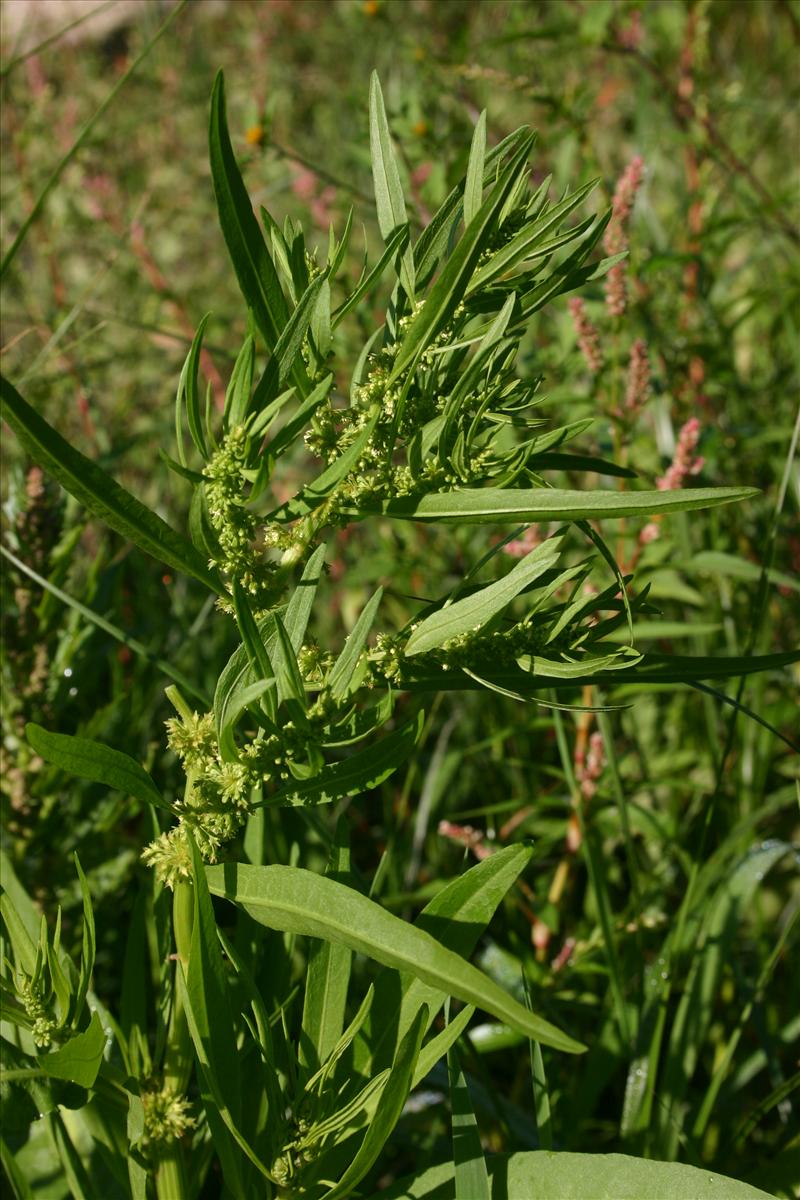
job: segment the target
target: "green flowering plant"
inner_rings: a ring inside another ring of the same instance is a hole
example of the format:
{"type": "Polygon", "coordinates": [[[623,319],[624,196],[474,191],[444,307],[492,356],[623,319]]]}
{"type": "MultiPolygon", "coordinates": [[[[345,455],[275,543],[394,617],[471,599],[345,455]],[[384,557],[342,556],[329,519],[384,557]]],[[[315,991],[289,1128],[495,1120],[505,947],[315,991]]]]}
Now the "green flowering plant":
{"type": "MultiPolygon", "coordinates": [[[[571,218],[590,196],[591,185],[553,202],[548,179],[531,190],[528,163],[535,138],[524,127],[489,149],[484,114],[477,123],[465,175],[417,239],[413,239],[377,76],[370,90],[371,151],[378,220],[386,249],[336,306],[353,214],[320,266],[295,224],[255,219],[228,136],[222,77],[211,95],[211,166],[221,225],[248,312],[248,334],[235,361],[221,414],[199,394],[198,370],[206,322],[202,321],[181,374],[176,399],[177,456],[167,463],[191,488],[187,540],[66,443],[4,380],[3,413],[31,456],[91,511],[142,548],[207,588],[238,641],[210,696],[183,678],[166,690],[177,714],[167,723],[167,743],[183,769],[183,794],[169,803],[143,766],[108,746],[28,726],[28,740],[41,759],[125,793],[151,812],[153,837],[142,854],[151,879],[158,998],[154,1013],[117,1018],[86,1004],[94,950],[91,911],[84,885],[86,950],[79,971],[67,969],[43,934],[36,950],[28,932],[33,907],[18,885],[3,910],[13,957],[3,980],[19,1042],[13,1086],[41,1078],[44,1110],[76,1179],[83,1170],[58,1115],[60,1079],[81,1089],[81,1105],[117,1149],[117,1182],[125,1195],[173,1200],[207,1193],[213,1164],[228,1195],[342,1197],[356,1193],[377,1163],[413,1088],[446,1056],[454,1108],[466,1090],[455,1046],[478,1006],[540,1047],[579,1054],[585,1047],[468,962],[477,939],[531,858],[529,845],[509,845],[446,883],[412,925],[363,894],[351,864],[346,822],[332,830],[318,819],[317,807],[370,792],[413,756],[424,724],[426,698],[445,690],[491,690],[520,701],[556,695],[624,673],[638,683],[739,673],[775,664],[781,656],[702,664],[640,653],[632,645],[632,616],[648,610],[647,594],[620,572],[596,522],[705,508],[748,497],[746,487],[663,490],[563,489],[550,481],[565,471],[631,479],[631,469],[563,449],[586,428],[585,420],[554,427],[539,416],[542,382],[521,352],[533,317],[544,305],[604,275],[621,257],[594,259],[609,214],[571,218]],[[453,589],[423,602],[407,621],[387,628],[378,586],[338,649],[321,646],[313,631],[314,604],[326,588],[326,539],[332,531],[375,520],[502,528],[453,589]],[[264,858],[265,819],[295,808],[323,840],[330,858],[326,874],[264,858]],[[391,271],[394,276],[387,311],[352,365],[340,362],[336,330],[391,271]],[[306,964],[301,1012],[271,982],[295,934],[315,939],[306,964]],[[376,963],[373,980],[348,1023],[347,1002],[354,953],[376,963]],[[303,484],[287,499],[277,486],[288,463],[303,473],[303,484]],[[235,931],[219,918],[212,896],[236,907],[235,931]],[[549,537],[518,541],[530,525],[546,526],[549,537]]],[[[480,1150],[468,1161],[457,1144],[455,1174],[471,1164],[475,1197],[489,1194],[489,1173],[480,1150]]],[[[658,1190],[666,1180],[646,1164],[642,1187],[658,1190]]],[[[523,1154],[514,1168],[532,1179],[539,1167],[523,1154]]]]}

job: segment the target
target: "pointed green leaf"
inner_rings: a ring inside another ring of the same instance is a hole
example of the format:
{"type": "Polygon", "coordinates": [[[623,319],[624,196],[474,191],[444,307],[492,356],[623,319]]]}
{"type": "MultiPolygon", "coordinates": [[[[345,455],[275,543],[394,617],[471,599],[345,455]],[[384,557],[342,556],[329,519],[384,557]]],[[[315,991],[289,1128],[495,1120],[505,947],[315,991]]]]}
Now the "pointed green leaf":
{"type": "Polygon", "coordinates": [[[46,761],[76,776],[105,784],[109,787],[166,811],[172,811],[161,796],[150,776],[141,765],[124,753],[88,739],[49,732],[36,724],[26,724],[26,738],[35,751],[46,761]]]}
{"type": "MultiPolygon", "coordinates": [[[[378,75],[374,70],[370,80],[370,143],[374,186],[379,227],[384,240],[388,239],[399,226],[406,226],[408,221],[399,174],[392,144],[378,75]]],[[[412,251],[408,247],[402,257],[400,278],[407,295],[413,303],[415,293],[414,262],[412,251]]]]}
{"type": "MultiPolygon", "coordinates": [[[[684,1164],[652,1161],[619,1154],[598,1154],[544,1151],[530,1151],[490,1156],[487,1160],[494,1200],[590,1200],[664,1200],[677,1197],[695,1200],[773,1200],[767,1192],[718,1173],[684,1164]]],[[[429,1169],[419,1176],[400,1181],[381,1192],[381,1200],[455,1200],[453,1163],[446,1163],[429,1169]]]]}
{"type": "MultiPolygon", "coordinates": [[[[494,488],[470,489],[429,495],[418,499],[412,497],[388,501],[382,505],[380,511],[393,518],[425,522],[470,523],[528,522],[566,520],[618,519],[708,508],[752,498],[760,493],[757,489],[746,487],[719,487],[715,488],[693,488],[671,491],[574,491],[557,489],[509,490],[494,488]]],[[[365,510],[353,515],[369,515],[365,510]]]]}
{"type": "Polygon", "coordinates": [[[527,1010],[476,968],[437,942],[433,937],[385,911],[379,905],[349,888],[311,872],[288,866],[260,867],[233,863],[205,868],[211,892],[242,906],[256,922],[271,928],[339,942],[386,965],[410,973],[435,988],[489,1012],[525,1034],[564,1052],[581,1052],[584,1047],[545,1020],[527,1010]]]}
{"type": "Polygon", "coordinates": [[[479,628],[500,612],[520,593],[555,564],[559,556],[562,538],[553,537],[547,539],[522,559],[501,579],[435,612],[421,622],[414,630],[405,648],[406,657],[426,652],[441,646],[450,639],[479,628]]]}
{"type": "Polygon", "coordinates": [[[87,1029],[73,1037],[57,1050],[37,1056],[38,1063],[48,1076],[73,1082],[85,1088],[90,1088],[94,1085],[102,1060],[106,1044],[106,1034],[99,1016],[95,1010],[87,1029]]]}
{"type": "Polygon", "coordinates": [[[491,1190],[479,1132],[465,1076],[460,1064],[457,1051],[454,1045],[448,1053],[448,1070],[452,1118],[452,1133],[455,1200],[491,1200],[491,1190]]]}
{"type": "Polygon", "coordinates": [[[255,318],[256,324],[269,349],[273,350],[288,319],[287,307],[276,272],[257,222],[232,149],[226,119],[224,80],[221,70],[217,75],[212,92],[209,139],[211,169],[221,228],[242,293],[255,318]]]}
{"type": "Polygon", "coordinates": [[[464,218],[465,226],[469,225],[478,212],[482,202],[483,180],[485,168],[486,138],[486,110],[482,110],[473,134],[465,184],[464,197],[464,218]]]}
{"type": "Polygon", "coordinates": [[[124,537],[160,561],[199,580],[219,594],[222,590],[217,574],[210,570],[201,554],[180,534],[118,484],[103,470],[64,440],[20,395],[4,377],[1,382],[2,416],[12,428],[30,457],[91,512],[124,537]]]}
{"type": "Polygon", "coordinates": [[[423,1005],[400,1044],[387,1081],[382,1091],[366,1133],[357,1153],[336,1186],[326,1193],[326,1200],[337,1200],[348,1195],[374,1164],[398,1121],[412,1085],[414,1071],[419,1055],[428,1017],[427,1009],[423,1005]]]}
{"type": "Polygon", "coordinates": [[[342,701],[348,693],[359,659],[364,648],[383,594],[383,588],[379,587],[365,606],[346,640],[344,648],[332,668],[326,680],[332,696],[337,701],[342,701]]]}

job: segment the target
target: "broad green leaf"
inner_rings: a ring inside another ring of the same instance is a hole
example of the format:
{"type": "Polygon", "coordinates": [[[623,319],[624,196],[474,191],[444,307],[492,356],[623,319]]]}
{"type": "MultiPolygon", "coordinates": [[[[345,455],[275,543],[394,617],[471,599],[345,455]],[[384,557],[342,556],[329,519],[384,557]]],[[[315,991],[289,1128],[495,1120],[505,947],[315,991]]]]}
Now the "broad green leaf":
{"type": "Polygon", "coordinates": [[[90,740],[74,736],[52,733],[33,723],[27,723],[26,738],[35,751],[46,761],[76,776],[105,784],[109,787],[166,811],[172,810],[162,798],[150,776],[141,765],[124,753],[90,740]]]}
{"type": "Polygon", "coordinates": [[[37,1063],[48,1076],[73,1082],[90,1089],[94,1084],[101,1064],[106,1043],[106,1036],[99,1014],[95,1011],[87,1029],[73,1037],[57,1050],[37,1056],[37,1063]]]}
{"type": "Polygon", "coordinates": [[[388,381],[389,385],[413,364],[441,329],[462,299],[477,262],[496,226],[497,216],[517,182],[531,148],[533,137],[525,138],[503,173],[489,196],[471,222],[430,291],[421,309],[413,319],[404,336],[388,381]]]}
{"type": "MultiPolygon", "coordinates": [[[[299,1051],[300,1061],[307,1075],[313,1074],[324,1064],[342,1036],[352,953],[345,945],[314,939],[309,950],[299,1051]]],[[[344,815],[339,821],[326,872],[327,876],[344,883],[350,877],[350,852],[346,819],[344,815]]]]}
{"type": "Polygon", "coordinates": [[[212,92],[209,140],[211,169],[221,228],[244,298],[253,313],[257,326],[269,349],[273,350],[288,319],[288,311],[278,278],[255,216],[232,149],[226,121],[224,79],[221,70],[217,75],[212,92]]]}
{"type": "Polygon", "coordinates": [[[208,568],[206,560],[185,538],[118,484],[103,470],[64,440],[22,397],[4,377],[1,383],[2,415],[12,428],[30,457],[92,513],[124,537],[160,561],[199,580],[219,594],[222,590],[218,576],[208,568]]]}
{"type": "Polygon", "coordinates": [[[347,638],[343,649],[328,675],[327,684],[335,701],[342,701],[348,693],[360,657],[365,645],[383,594],[383,588],[379,587],[365,606],[347,638]]]}
{"type": "MultiPolygon", "coordinates": [[[[533,851],[531,845],[514,845],[499,850],[450,881],[426,906],[417,919],[416,926],[432,935],[446,948],[464,957],[471,955],[479,938],[508,892],[531,859],[533,851]]],[[[375,985],[375,1023],[371,1019],[355,1045],[355,1064],[361,1070],[377,1070],[390,1063],[398,1040],[410,1025],[412,1018],[424,1002],[433,1020],[444,1003],[446,994],[413,976],[402,977],[399,990],[395,973],[385,970],[379,973],[375,985]]],[[[451,1022],[446,1029],[452,1029],[456,1022],[451,1022]]]]}
{"type": "Polygon", "coordinates": [[[406,658],[443,646],[451,638],[478,629],[506,607],[515,597],[554,565],[560,553],[562,538],[554,537],[542,542],[501,579],[433,613],[415,628],[405,648],[406,658]]]}
{"type": "Polygon", "coordinates": [[[267,806],[303,806],[324,804],[349,796],[359,795],[378,786],[410,757],[422,728],[424,715],[421,711],[415,718],[397,730],[381,738],[378,742],[340,762],[326,765],[320,773],[305,780],[293,780],[264,800],[267,806]]]}
{"type": "Polygon", "coordinates": [[[454,1045],[448,1053],[448,1070],[452,1119],[452,1133],[455,1200],[491,1200],[490,1184],[478,1129],[466,1079],[454,1045]]]}
{"type": "MultiPolygon", "coordinates": [[[[678,1163],[657,1162],[618,1154],[589,1154],[543,1151],[530,1151],[488,1157],[487,1165],[491,1179],[493,1200],[690,1200],[774,1200],[766,1192],[718,1173],[678,1163]]],[[[381,1200],[455,1200],[453,1163],[446,1163],[429,1169],[417,1177],[399,1182],[381,1192],[381,1200]]]]}
{"type": "Polygon", "coordinates": [[[482,110],[473,134],[464,189],[464,222],[467,227],[480,210],[482,198],[486,148],[486,110],[482,110]]]}
{"type": "MultiPolygon", "coordinates": [[[[455,523],[483,523],[618,519],[708,508],[752,498],[759,494],[757,489],[745,487],[720,487],[661,491],[574,491],[557,489],[509,490],[493,488],[471,489],[391,500],[382,504],[380,512],[393,518],[426,522],[455,523]]],[[[370,516],[368,511],[352,511],[354,516],[370,516]]]]}
{"type": "MultiPolygon", "coordinates": [[[[390,135],[381,88],[377,72],[373,71],[370,81],[370,143],[373,178],[379,227],[385,242],[400,227],[407,225],[408,221],[399,174],[390,135]]],[[[414,256],[408,247],[401,260],[401,283],[410,301],[414,301],[415,291],[414,256]]]]}
{"type": "Polygon", "coordinates": [[[417,1062],[428,1018],[427,1008],[423,1005],[400,1043],[387,1081],[382,1091],[365,1136],[354,1158],[335,1187],[326,1193],[326,1200],[337,1200],[348,1195],[374,1164],[398,1121],[412,1085],[415,1066],[417,1062]]]}
{"type": "Polygon", "coordinates": [[[211,892],[238,904],[257,922],[271,928],[339,942],[383,964],[414,975],[429,986],[484,1009],[529,1036],[564,1052],[579,1053],[585,1048],[545,1020],[528,1011],[484,974],[420,929],[411,926],[353,890],[311,872],[288,866],[260,867],[233,863],[205,868],[211,892]]]}

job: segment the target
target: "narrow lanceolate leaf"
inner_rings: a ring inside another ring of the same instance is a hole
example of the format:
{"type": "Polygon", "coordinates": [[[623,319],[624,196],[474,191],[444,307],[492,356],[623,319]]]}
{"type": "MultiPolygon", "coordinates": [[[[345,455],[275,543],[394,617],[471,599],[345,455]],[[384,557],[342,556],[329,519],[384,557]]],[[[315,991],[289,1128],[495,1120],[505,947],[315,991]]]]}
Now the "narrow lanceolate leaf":
{"type": "Polygon", "coordinates": [[[408,227],[398,228],[388,239],[383,253],[374,267],[367,273],[366,271],[353,292],[332,314],[332,325],[335,329],[341,321],[378,283],[388,265],[395,257],[398,252],[404,250],[409,240],[408,227]]]}
{"type": "MultiPolygon", "coordinates": [[[[388,240],[398,227],[407,225],[407,216],[399,173],[392,144],[378,74],[373,71],[370,82],[370,143],[374,186],[379,227],[384,241],[388,240]]],[[[412,302],[415,294],[414,261],[412,250],[407,247],[401,262],[401,284],[412,302]]]]}
{"type": "Polygon", "coordinates": [[[421,711],[416,718],[371,746],[338,763],[324,767],[318,775],[302,781],[294,780],[268,798],[265,802],[270,806],[303,806],[329,803],[345,797],[359,795],[380,785],[409,758],[421,732],[424,715],[421,711]]]}
{"type": "Polygon", "coordinates": [[[33,723],[27,723],[25,736],[33,749],[46,761],[76,776],[105,784],[111,788],[167,811],[171,811],[148,774],[141,765],[124,753],[91,740],[67,735],[52,733],[33,723]]]}
{"type": "Polygon", "coordinates": [[[464,218],[465,226],[469,225],[478,212],[482,203],[483,181],[485,166],[486,138],[486,110],[482,110],[476,125],[472,140],[464,191],[464,218]]]}
{"type": "Polygon", "coordinates": [[[400,1044],[387,1081],[382,1091],[366,1134],[356,1155],[335,1187],[326,1193],[326,1200],[337,1200],[348,1195],[374,1164],[391,1134],[400,1116],[412,1085],[415,1067],[419,1056],[428,1016],[427,1009],[423,1006],[400,1044]]]}
{"type": "Polygon", "coordinates": [[[405,649],[406,657],[426,652],[441,646],[450,639],[479,628],[504,608],[522,591],[554,565],[558,559],[562,538],[549,538],[533,550],[500,580],[436,612],[421,622],[411,635],[405,649]]]}
{"type": "Polygon", "coordinates": [[[183,456],[183,442],[181,430],[181,415],[183,403],[185,403],[190,434],[196,448],[204,459],[208,458],[202,421],[198,385],[198,368],[204,332],[211,314],[207,313],[202,319],[198,327],[180,376],[176,399],[176,430],[178,451],[182,466],[186,466],[183,456]]]}
{"type": "Polygon", "coordinates": [[[351,889],[309,871],[287,866],[259,867],[234,863],[205,868],[211,894],[222,896],[244,908],[254,920],[270,928],[338,942],[385,965],[414,975],[438,990],[486,1010],[528,1036],[565,1052],[580,1053],[584,1047],[547,1021],[530,1012],[483,973],[436,941],[433,937],[382,909],[379,905],[351,889]]]}
{"type": "Polygon", "coordinates": [[[496,226],[497,216],[518,181],[533,141],[532,136],[525,139],[489,196],[471,222],[437,279],[418,314],[414,317],[403,339],[389,379],[389,384],[395,380],[414,362],[430,343],[452,314],[463,296],[479,258],[496,226]]]}
{"type": "MultiPolygon", "coordinates": [[[[708,508],[751,498],[759,493],[757,489],[746,487],[719,487],[661,491],[620,492],[614,491],[578,491],[554,489],[532,489],[508,490],[496,488],[471,489],[428,495],[421,498],[403,498],[385,502],[379,511],[390,517],[423,522],[470,523],[529,522],[563,520],[618,519],[708,508]]],[[[365,516],[372,514],[365,510],[352,515],[365,516]]]]}
{"type": "Polygon", "coordinates": [[[383,588],[379,587],[367,603],[347,638],[342,652],[328,675],[327,682],[334,700],[339,701],[343,700],[347,694],[361,654],[365,644],[383,594],[383,588]]]}
{"type": "Polygon", "coordinates": [[[219,71],[212,90],[209,138],[211,170],[221,227],[242,293],[255,318],[256,324],[269,349],[273,350],[288,319],[288,311],[276,271],[255,216],[233,152],[227,126],[223,74],[219,71]]]}
{"type": "MultiPolygon", "coordinates": [[[[497,851],[452,880],[426,905],[416,922],[417,927],[432,934],[443,946],[463,957],[468,957],[505,896],[531,860],[533,849],[531,845],[513,845],[497,851]]],[[[409,1027],[415,1014],[423,1003],[428,1007],[431,1021],[437,1015],[446,998],[444,993],[411,976],[401,977],[399,996],[396,976],[389,970],[379,972],[375,985],[375,1004],[368,1024],[356,1040],[354,1061],[358,1070],[375,1072],[390,1064],[397,1043],[409,1027]]],[[[461,1019],[460,1015],[447,1028],[452,1030],[461,1019]]]]}
{"type": "Polygon", "coordinates": [[[257,386],[253,399],[253,407],[257,411],[260,404],[274,399],[278,394],[281,386],[288,378],[297,364],[303,342],[309,329],[321,289],[326,280],[324,274],[314,279],[303,294],[287,322],[274,348],[272,355],[262,378],[257,386]]]}
{"type": "Polygon", "coordinates": [[[209,570],[206,561],[187,539],[167,525],[158,515],[146,507],[102,469],[69,444],[26,401],[4,377],[1,382],[2,416],[12,428],[30,457],[91,512],[124,537],[154,557],[177,570],[196,578],[218,593],[222,593],[222,586],[215,572],[209,570]]]}
{"type": "Polygon", "coordinates": [[[188,964],[184,965],[179,958],[178,991],[185,1006],[187,1021],[205,1090],[213,1098],[215,1112],[246,1156],[262,1175],[267,1175],[266,1169],[248,1142],[244,1128],[252,1114],[242,1112],[242,1096],[239,1049],[236,1044],[234,1017],[229,983],[219,943],[213,909],[200,857],[195,844],[191,841],[194,911],[188,964]]]}
{"type": "Polygon", "coordinates": [[[323,573],[323,566],[327,545],[323,542],[312,554],[303,570],[300,580],[288,603],[284,619],[284,625],[294,652],[298,654],[302,646],[318,585],[323,573]]]}
{"type": "Polygon", "coordinates": [[[451,1102],[455,1200],[491,1200],[491,1189],[477,1124],[471,1101],[467,1083],[455,1046],[448,1053],[448,1070],[451,1102]]]}

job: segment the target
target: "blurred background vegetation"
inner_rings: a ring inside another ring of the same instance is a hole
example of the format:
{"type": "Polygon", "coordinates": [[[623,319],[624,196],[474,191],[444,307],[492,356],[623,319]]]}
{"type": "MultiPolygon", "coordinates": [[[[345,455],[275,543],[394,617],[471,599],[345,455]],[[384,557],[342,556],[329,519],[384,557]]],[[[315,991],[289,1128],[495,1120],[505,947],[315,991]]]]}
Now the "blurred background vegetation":
{"type": "MultiPolygon", "coordinates": [[[[687,419],[699,419],[703,483],[757,485],[758,500],[667,523],[639,559],[663,623],[643,633],[642,647],[702,656],[777,651],[798,645],[798,472],[790,453],[798,403],[798,147],[800,7],[795,0],[492,0],[196,0],[184,7],[114,101],[59,182],[11,268],[3,305],[3,370],[58,429],[172,523],[185,527],[186,489],[156,457],[173,451],[173,400],[180,367],[200,317],[212,310],[202,371],[220,398],[246,323],[217,222],[206,149],[207,102],[216,69],[225,69],[231,131],[253,202],[316,231],[321,256],[354,207],[350,280],[381,244],[371,196],[367,102],[368,73],[377,67],[400,150],[412,220],[422,227],[464,169],[476,116],[486,107],[491,143],[525,122],[538,130],[532,179],[552,174],[553,195],[600,177],[593,210],[607,206],[624,167],[639,154],[646,171],[630,224],[630,305],[619,321],[605,316],[602,281],[583,294],[607,363],[600,375],[587,370],[565,300],[537,313],[525,345],[524,369],[543,376],[544,414],[563,421],[595,418],[582,446],[626,457],[648,487],[665,472],[687,419]],[[638,420],[621,424],[613,415],[635,339],[648,344],[652,395],[638,420]]],[[[518,708],[500,696],[445,698],[434,705],[422,751],[406,773],[351,806],[358,865],[368,878],[388,848],[382,899],[404,913],[458,870],[466,841],[536,837],[536,870],[484,944],[482,966],[517,989],[522,966],[543,994],[544,1011],[596,1046],[580,1067],[552,1060],[555,1133],[564,1148],[640,1150],[710,1164],[791,1197],[800,1183],[800,1150],[788,1081],[796,1069],[799,993],[783,950],[762,981],[766,961],[798,906],[796,756],[775,731],[797,736],[797,676],[783,671],[721,686],[763,717],[761,726],[705,692],[619,685],[611,696],[606,762],[587,813],[602,853],[619,950],[617,983],[636,1007],[682,893],[711,797],[715,815],[706,855],[716,854],[707,900],[744,857],[768,841],[787,845],[745,912],[733,908],[684,1085],[675,1085],[643,1146],[641,1129],[619,1140],[628,1069],[607,1000],[611,971],[603,955],[595,890],[565,839],[573,795],[548,707],[518,708]],[[754,1005],[710,1122],[697,1126],[696,1115],[747,1003],[754,1005]],[[636,862],[627,859],[616,796],[628,796],[636,862]],[[443,819],[463,830],[454,840],[438,831],[443,819]]],[[[148,821],[126,798],[63,777],[34,758],[20,735],[26,720],[104,740],[150,764],[169,792],[180,774],[164,749],[161,656],[210,687],[229,647],[230,632],[191,583],[171,576],[92,520],[22,459],[4,434],[4,543],[28,566],[150,649],[149,660],[3,563],[3,790],[5,847],[36,897],[80,911],[70,852],[78,848],[93,886],[101,944],[95,987],[112,1004],[148,821]]],[[[8,246],[54,167],[170,9],[141,0],[125,20],[95,36],[91,20],[37,50],[35,32],[5,37],[2,65],[3,246],[8,246]]],[[[379,526],[339,540],[321,634],[333,640],[378,581],[402,620],[408,595],[437,594],[487,547],[487,534],[418,532],[379,526]]],[[[468,1066],[485,1087],[483,1122],[497,1147],[519,1138],[523,1056],[488,1034],[468,1066]]],[[[405,1115],[395,1144],[399,1167],[434,1156],[447,1119],[426,1108],[405,1115]]],[[[339,332],[342,387],[375,318],[369,304],[339,332]]],[[[271,834],[275,861],[287,861],[296,840],[311,865],[323,857],[285,814],[271,834]]],[[[585,717],[562,717],[570,752],[590,733],[585,717]]],[[[620,534],[620,557],[632,556],[636,531],[620,534]]]]}

